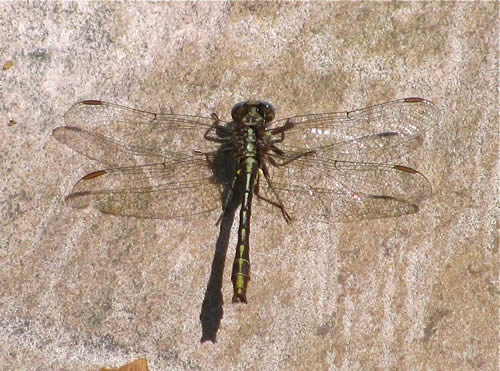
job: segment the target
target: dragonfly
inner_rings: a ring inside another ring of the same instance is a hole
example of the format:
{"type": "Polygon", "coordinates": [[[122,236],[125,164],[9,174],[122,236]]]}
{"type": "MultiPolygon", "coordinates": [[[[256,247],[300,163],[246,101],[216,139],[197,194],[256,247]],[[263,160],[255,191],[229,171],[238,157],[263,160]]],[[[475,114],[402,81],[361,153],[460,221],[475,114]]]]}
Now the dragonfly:
{"type": "Polygon", "coordinates": [[[425,131],[440,121],[440,112],[436,105],[423,98],[405,98],[350,111],[300,115],[277,120],[275,108],[268,102],[257,100],[240,101],[231,109],[231,121],[223,121],[215,113],[205,117],[177,114],[155,113],[97,100],[84,100],[72,106],[64,116],[66,126],[55,128],[52,136],[75,151],[103,164],[106,168],[89,173],[79,180],[65,199],[66,204],[75,208],[92,207],[106,214],[156,219],[194,218],[217,212],[220,220],[233,201],[240,207],[238,237],[232,271],[233,303],[247,303],[247,287],[250,280],[250,223],[252,202],[255,198],[262,212],[276,215],[288,222],[307,219],[325,223],[350,222],[418,213],[420,203],[431,196],[432,186],[422,173],[408,166],[392,163],[423,144],[425,131]]]}

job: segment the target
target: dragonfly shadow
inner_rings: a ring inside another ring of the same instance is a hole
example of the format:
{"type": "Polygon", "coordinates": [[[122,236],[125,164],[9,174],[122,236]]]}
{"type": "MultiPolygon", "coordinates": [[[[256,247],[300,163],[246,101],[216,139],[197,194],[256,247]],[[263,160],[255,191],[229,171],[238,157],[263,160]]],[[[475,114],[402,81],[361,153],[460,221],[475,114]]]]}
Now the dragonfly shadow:
{"type": "MultiPolygon", "coordinates": [[[[214,257],[212,262],[211,271],[200,314],[200,320],[202,327],[202,333],[201,342],[209,341],[216,342],[216,337],[223,315],[223,298],[222,289],[223,275],[230,234],[234,219],[235,213],[241,201],[241,193],[237,191],[226,206],[220,221],[220,228],[219,235],[216,242],[214,257]]],[[[231,152],[226,150],[223,145],[217,152],[211,165],[214,173],[215,181],[225,185],[222,195],[222,200],[226,200],[230,191],[232,179],[234,175],[237,164],[231,152]]]]}
{"type": "Polygon", "coordinates": [[[201,343],[209,340],[216,343],[216,335],[220,325],[223,315],[223,298],[222,291],[223,273],[231,229],[234,219],[235,212],[238,206],[236,202],[231,203],[235,205],[230,206],[222,218],[220,226],[220,232],[216,244],[214,257],[212,263],[211,272],[204,298],[200,315],[200,319],[202,327],[202,334],[201,343]]]}

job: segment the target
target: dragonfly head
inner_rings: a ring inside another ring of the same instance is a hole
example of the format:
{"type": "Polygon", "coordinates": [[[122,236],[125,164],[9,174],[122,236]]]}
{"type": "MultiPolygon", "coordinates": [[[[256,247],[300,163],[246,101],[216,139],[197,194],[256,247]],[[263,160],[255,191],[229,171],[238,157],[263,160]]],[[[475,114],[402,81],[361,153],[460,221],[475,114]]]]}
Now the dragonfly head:
{"type": "Polygon", "coordinates": [[[244,123],[246,125],[251,126],[262,123],[267,124],[273,121],[276,112],[273,106],[269,103],[263,101],[249,100],[251,101],[240,102],[235,105],[232,109],[231,114],[233,121],[238,122],[244,123]]]}

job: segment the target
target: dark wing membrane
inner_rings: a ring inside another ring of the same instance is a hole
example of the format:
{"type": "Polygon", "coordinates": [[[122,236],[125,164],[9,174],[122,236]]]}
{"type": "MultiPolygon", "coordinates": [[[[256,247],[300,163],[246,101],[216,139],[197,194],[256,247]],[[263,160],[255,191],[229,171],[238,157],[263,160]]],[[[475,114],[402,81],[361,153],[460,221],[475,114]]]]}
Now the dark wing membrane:
{"type": "Polygon", "coordinates": [[[111,166],[130,166],[137,164],[156,162],[192,154],[194,150],[209,152],[217,148],[217,144],[204,139],[204,134],[210,127],[214,120],[209,117],[152,113],[101,101],[83,101],[73,106],[65,115],[66,126],[55,129],[53,134],[57,140],[78,152],[90,158],[111,166]]]}
{"type": "MultiPolygon", "coordinates": [[[[310,153],[292,161],[285,166],[272,166],[268,161],[268,165],[271,181],[271,187],[261,176],[259,194],[277,203],[281,202],[291,217],[295,219],[307,218],[325,222],[340,221],[347,222],[368,219],[399,216],[418,212],[418,203],[429,197],[431,193],[431,185],[421,173],[406,166],[343,161],[339,161],[319,155],[315,153],[310,153]]],[[[264,204],[266,208],[277,208],[261,200],[260,204],[264,204]]]]}
{"type": "Polygon", "coordinates": [[[294,127],[285,131],[285,141],[278,146],[285,150],[292,150],[304,151],[313,149],[324,152],[328,156],[339,160],[361,162],[384,162],[396,159],[415,149],[422,143],[425,130],[440,122],[440,111],[434,104],[421,98],[405,98],[357,110],[333,113],[302,115],[276,121],[273,126],[283,126],[287,120],[294,123],[294,127]]]}
{"type": "Polygon", "coordinates": [[[179,158],[161,163],[139,166],[118,168],[96,171],[85,176],[75,185],[70,195],[66,197],[66,202],[69,206],[77,208],[94,207],[104,213],[116,215],[132,216],[144,218],[163,219],[180,218],[212,212],[217,210],[221,211],[221,195],[224,185],[216,180],[211,169],[211,160],[214,154],[196,154],[183,159],[179,158]]]}

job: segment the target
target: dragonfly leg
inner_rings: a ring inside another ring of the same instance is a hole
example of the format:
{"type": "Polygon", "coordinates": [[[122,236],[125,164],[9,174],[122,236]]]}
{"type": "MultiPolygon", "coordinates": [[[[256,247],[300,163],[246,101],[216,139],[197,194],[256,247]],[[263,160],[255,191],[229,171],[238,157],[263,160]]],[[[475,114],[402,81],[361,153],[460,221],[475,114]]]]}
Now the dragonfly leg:
{"type": "Polygon", "coordinates": [[[272,129],[271,130],[271,134],[274,135],[278,134],[282,134],[286,131],[289,130],[295,126],[295,122],[291,121],[292,120],[287,120],[285,123],[285,125],[272,129]]]}
{"type": "Polygon", "coordinates": [[[277,193],[272,185],[267,168],[264,164],[262,167],[262,173],[263,173],[267,183],[277,201],[274,201],[259,194],[259,181],[257,181],[254,190],[254,194],[260,199],[280,209],[284,218],[287,223],[291,222],[292,218],[287,212],[277,193]]]}
{"type": "Polygon", "coordinates": [[[294,127],[295,125],[296,124],[290,121],[288,121],[283,126],[270,130],[271,135],[276,135],[281,133],[280,138],[275,139],[274,137],[270,142],[270,144],[273,145],[276,143],[280,143],[284,141],[285,137],[285,131],[290,129],[294,127]]]}
{"type": "MultiPolygon", "coordinates": [[[[316,152],[312,150],[306,152],[300,153],[282,162],[278,162],[272,157],[268,157],[267,159],[272,165],[277,167],[284,166],[304,156],[307,156],[315,153],[316,152]]],[[[274,149],[274,146],[271,150],[279,155],[284,153],[279,148],[275,147],[274,149]]]]}
{"type": "Polygon", "coordinates": [[[210,141],[218,143],[226,143],[233,138],[233,128],[230,126],[225,126],[220,124],[220,120],[216,113],[212,113],[211,117],[213,118],[213,122],[211,127],[207,129],[204,135],[204,139],[210,141]],[[215,130],[215,135],[209,134],[215,130]]]}

